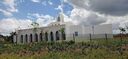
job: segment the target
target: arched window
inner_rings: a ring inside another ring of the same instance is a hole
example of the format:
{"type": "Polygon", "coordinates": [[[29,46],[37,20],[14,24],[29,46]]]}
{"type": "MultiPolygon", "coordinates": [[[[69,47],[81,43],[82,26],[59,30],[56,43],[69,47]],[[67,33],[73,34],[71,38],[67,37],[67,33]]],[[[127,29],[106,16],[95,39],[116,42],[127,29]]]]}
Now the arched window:
{"type": "Polygon", "coordinates": [[[28,37],[26,33],[25,38],[26,44],[28,41],[28,37]]]}
{"type": "Polygon", "coordinates": [[[40,40],[42,41],[43,40],[42,33],[40,33],[40,40]]]}
{"type": "Polygon", "coordinates": [[[48,33],[46,31],[45,36],[45,40],[48,41],[48,33]]]}
{"type": "Polygon", "coordinates": [[[23,35],[21,35],[21,43],[23,43],[23,35]]]}
{"type": "Polygon", "coordinates": [[[56,40],[60,40],[59,37],[60,36],[58,31],[56,31],[56,40]]]}
{"type": "Polygon", "coordinates": [[[38,34],[36,32],[35,37],[35,41],[38,42],[38,34]]]}
{"type": "Polygon", "coordinates": [[[30,42],[32,42],[32,38],[33,40],[32,35],[32,34],[30,34],[30,42]]]}
{"type": "Polygon", "coordinates": [[[51,41],[55,40],[54,39],[53,32],[50,33],[51,41]]]}
{"type": "Polygon", "coordinates": [[[62,40],[66,40],[66,37],[65,32],[61,32],[62,34],[62,40]]]}

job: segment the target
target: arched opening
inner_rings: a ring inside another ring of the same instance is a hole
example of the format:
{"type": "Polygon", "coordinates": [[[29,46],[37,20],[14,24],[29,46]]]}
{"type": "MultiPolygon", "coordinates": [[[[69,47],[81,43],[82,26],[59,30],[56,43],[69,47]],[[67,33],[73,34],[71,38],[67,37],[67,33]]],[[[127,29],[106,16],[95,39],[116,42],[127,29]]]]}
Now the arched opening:
{"type": "Polygon", "coordinates": [[[38,34],[36,32],[35,37],[35,41],[38,42],[38,34]]]}
{"type": "Polygon", "coordinates": [[[40,41],[42,41],[43,40],[42,33],[40,33],[40,41]]]}
{"type": "Polygon", "coordinates": [[[53,32],[50,33],[51,41],[55,40],[54,39],[53,32]]]}
{"type": "Polygon", "coordinates": [[[61,32],[62,34],[62,40],[66,40],[65,32],[61,32]]]}
{"type": "Polygon", "coordinates": [[[30,34],[30,42],[32,42],[32,34],[30,34]]]}
{"type": "Polygon", "coordinates": [[[48,41],[48,33],[46,31],[45,36],[45,40],[48,41]]]}
{"type": "Polygon", "coordinates": [[[21,43],[23,43],[23,35],[21,35],[21,43]]]}
{"type": "Polygon", "coordinates": [[[56,31],[56,40],[60,40],[59,37],[60,36],[58,31],[56,31]]]}
{"type": "Polygon", "coordinates": [[[25,38],[26,44],[28,41],[28,37],[26,33],[25,38]]]}

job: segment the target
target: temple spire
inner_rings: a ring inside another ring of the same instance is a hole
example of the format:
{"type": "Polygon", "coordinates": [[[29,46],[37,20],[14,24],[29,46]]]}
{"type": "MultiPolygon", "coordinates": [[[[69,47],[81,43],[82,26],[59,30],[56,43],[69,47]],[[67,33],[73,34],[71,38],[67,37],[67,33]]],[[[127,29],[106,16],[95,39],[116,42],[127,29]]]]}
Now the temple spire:
{"type": "Polygon", "coordinates": [[[64,18],[63,7],[63,0],[61,0],[61,5],[60,12],[57,19],[58,22],[64,22],[64,18]]]}
{"type": "Polygon", "coordinates": [[[64,22],[64,17],[63,13],[59,13],[59,15],[57,19],[58,22],[64,22]]]}

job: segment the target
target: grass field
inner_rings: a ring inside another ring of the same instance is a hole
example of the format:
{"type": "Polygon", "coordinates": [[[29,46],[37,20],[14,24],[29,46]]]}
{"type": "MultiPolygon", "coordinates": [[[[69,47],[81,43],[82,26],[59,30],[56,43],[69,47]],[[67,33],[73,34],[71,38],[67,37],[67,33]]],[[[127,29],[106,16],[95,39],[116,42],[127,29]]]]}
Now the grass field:
{"type": "Polygon", "coordinates": [[[111,39],[105,40],[101,39],[97,39],[95,40],[90,41],[86,42],[82,42],[76,43],[74,41],[66,42],[47,42],[49,43],[45,42],[35,43],[20,45],[16,44],[0,44],[0,59],[128,59],[128,40],[125,39],[121,41],[120,39],[111,39]]]}

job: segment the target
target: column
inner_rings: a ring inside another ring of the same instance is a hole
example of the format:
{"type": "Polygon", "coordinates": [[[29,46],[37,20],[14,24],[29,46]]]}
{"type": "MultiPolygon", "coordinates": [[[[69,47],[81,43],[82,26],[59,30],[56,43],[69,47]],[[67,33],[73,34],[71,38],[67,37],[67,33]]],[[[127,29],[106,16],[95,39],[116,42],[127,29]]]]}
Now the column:
{"type": "Polygon", "coordinates": [[[48,34],[48,40],[50,43],[51,40],[51,36],[49,32],[48,34]]]}
{"type": "Polygon", "coordinates": [[[45,41],[45,35],[46,34],[42,33],[42,41],[45,41]]]}
{"type": "Polygon", "coordinates": [[[20,44],[21,44],[21,35],[16,35],[18,36],[17,39],[17,43],[20,44]]]}
{"type": "Polygon", "coordinates": [[[27,39],[28,42],[26,43],[30,43],[30,34],[28,34],[28,39],[27,37],[28,41],[27,39]]]}
{"type": "Polygon", "coordinates": [[[32,34],[32,42],[35,42],[35,34],[32,34]]]}
{"type": "Polygon", "coordinates": [[[41,41],[40,37],[40,33],[37,33],[38,37],[38,42],[40,42],[41,41]]]}
{"type": "Polygon", "coordinates": [[[23,35],[23,43],[24,45],[26,40],[25,39],[25,35],[23,35]]]}
{"type": "Polygon", "coordinates": [[[53,32],[54,41],[56,41],[56,34],[57,33],[53,32]]]}

